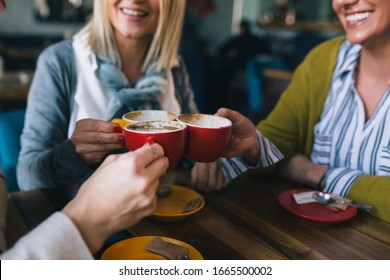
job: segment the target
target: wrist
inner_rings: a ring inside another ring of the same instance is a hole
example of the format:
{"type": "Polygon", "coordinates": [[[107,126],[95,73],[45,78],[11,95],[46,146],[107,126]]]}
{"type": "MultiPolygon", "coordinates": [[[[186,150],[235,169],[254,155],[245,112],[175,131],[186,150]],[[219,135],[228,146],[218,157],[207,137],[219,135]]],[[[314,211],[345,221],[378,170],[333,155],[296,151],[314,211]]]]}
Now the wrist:
{"type": "Polygon", "coordinates": [[[62,212],[70,218],[80,233],[84,241],[89,249],[91,253],[95,253],[100,249],[104,242],[108,234],[105,234],[105,226],[100,224],[100,227],[98,222],[94,221],[93,215],[89,215],[83,211],[80,207],[74,206],[72,201],[66,205],[62,212]]]}
{"type": "Polygon", "coordinates": [[[328,170],[328,168],[324,166],[316,164],[315,163],[314,168],[312,168],[307,172],[307,176],[308,180],[307,184],[313,187],[317,188],[321,190],[324,188],[326,173],[328,170]]]}
{"type": "Polygon", "coordinates": [[[324,189],[325,183],[326,171],[321,177],[317,184],[317,188],[322,191],[324,189]]]}

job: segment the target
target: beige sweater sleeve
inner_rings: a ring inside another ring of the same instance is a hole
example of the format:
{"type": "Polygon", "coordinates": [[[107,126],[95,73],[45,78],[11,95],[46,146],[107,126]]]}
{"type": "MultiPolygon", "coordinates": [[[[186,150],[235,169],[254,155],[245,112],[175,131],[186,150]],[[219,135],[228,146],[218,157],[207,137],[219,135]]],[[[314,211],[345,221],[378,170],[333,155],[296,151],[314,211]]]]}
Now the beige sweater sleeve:
{"type": "Polygon", "coordinates": [[[61,212],[56,212],[23,237],[11,248],[2,255],[1,254],[0,259],[11,260],[30,260],[34,259],[49,260],[75,260],[88,259],[92,261],[93,257],[79,231],[70,218],[61,212]]]}

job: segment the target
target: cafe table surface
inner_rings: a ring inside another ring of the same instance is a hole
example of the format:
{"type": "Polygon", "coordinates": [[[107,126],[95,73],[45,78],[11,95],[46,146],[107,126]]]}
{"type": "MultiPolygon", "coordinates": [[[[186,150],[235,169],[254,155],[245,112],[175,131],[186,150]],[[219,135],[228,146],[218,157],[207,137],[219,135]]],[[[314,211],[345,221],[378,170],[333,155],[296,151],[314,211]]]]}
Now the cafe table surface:
{"type": "MultiPolygon", "coordinates": [[[[131,236],[160,236],[174,238],[190,244],[200,252],[205,259],[229,260],[234,259],[240,260],[245,259],[256,260],[265,259],[269,260],[290,259],[329,259],[346,260],[368,259],[377,260],[381,259],[390,260],[390,223],[378,219],[367,213],[360,212],[350,220],[338,224],[328,225],[311,223],[291,214],[282,208],[278,202],[278,195],[283,191],[301,187],[274,176],[259,178],[249,173],[245,173],[233,180],[225,190],[204,194],[205,206],[201,211],[183,220],[166,222],[146,218],[136,225],[125,231],[131,236]]],[[[6,236],[8,245],[14,244],[16,240],[36,226],[54,212],[60,210],[74,195],[77,189],[73,188],[58,188],[9,193],[9,206],[7,216],[7,227],[6,236]]],[[[175,170],[162,178],[162,183],[170,183],[182,186],[189,186],[189,170],[175,170]]]]}

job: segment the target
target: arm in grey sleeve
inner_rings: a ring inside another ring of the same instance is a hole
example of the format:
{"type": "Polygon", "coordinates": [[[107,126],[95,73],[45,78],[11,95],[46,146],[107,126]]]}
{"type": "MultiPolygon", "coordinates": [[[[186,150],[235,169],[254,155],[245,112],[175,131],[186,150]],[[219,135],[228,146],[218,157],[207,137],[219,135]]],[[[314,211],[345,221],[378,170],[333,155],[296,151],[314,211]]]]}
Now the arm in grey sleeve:
{"type": "Polygon", "coordinates": [[[56,212],[30,232],[19,240],[15,245],[3,254],[1,255],[0,259],[11,260],[29,260],[33,259],[50,260],[55,260],[68,259],[72,260],[81,259],[94,259],[81,235],[77,228],[73,223],[70,218],[61,212],[56,212]]]}
{"type": "Polygon", "coordinates": [[[276,163],[282,159],[283,159],[283,155],[281,153],[271,141],[266,138],[257,130],[257,137],[260,144],[260,153],[258,161],[255,165],[249,165],[246,161],[239,157],[231,158],[221,158],[222,165],[224,174],[227,181],[229,182],[235,178],[242,173],[250,169],[265,167],[269,166],[276,163]]]}
{"type": "Polygon", "coordinates": [[[70,43],[63,42],[48,48],[40,57],[29,93],[24,127],[21,139],[21,149],[18,161],[17,174],[19,187],[23,190],[38,188],[49,188],[82,183],[93,171],[76,152],[73,144],[67,137],[71,109],[73,105],[73,98],[76,81],[73,51],[70,43]]]}

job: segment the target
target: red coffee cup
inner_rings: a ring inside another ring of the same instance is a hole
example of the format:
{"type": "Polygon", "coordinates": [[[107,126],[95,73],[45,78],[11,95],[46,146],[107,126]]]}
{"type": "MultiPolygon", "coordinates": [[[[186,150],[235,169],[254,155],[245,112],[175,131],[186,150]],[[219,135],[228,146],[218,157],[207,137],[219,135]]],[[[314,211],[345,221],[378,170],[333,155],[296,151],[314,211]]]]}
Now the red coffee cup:
{"type": "Polygon", "coordinates": [[[182,114],[177,118],[179,122],[187,125],[187,141],[184,152],[185,157],[196,162],[212,162],[218,159],[229,143],[232,131],[232,123],[229,119],[215,115],[203,114],[182,114]]]}
{"type": "Polygon", "coordinates": [[[173,169],[178,163],[182,157],[186,142],[187,128],[185,124],[174,121],[147,121],[145,122],[138,122],[131,124],[127,124],[124,128],[124,132],[127,146],[129,151],[133,151],[145,145],[153,143],[158,143],[163,147],[165,154],[169,160],[169,169],[173,169]]]}

